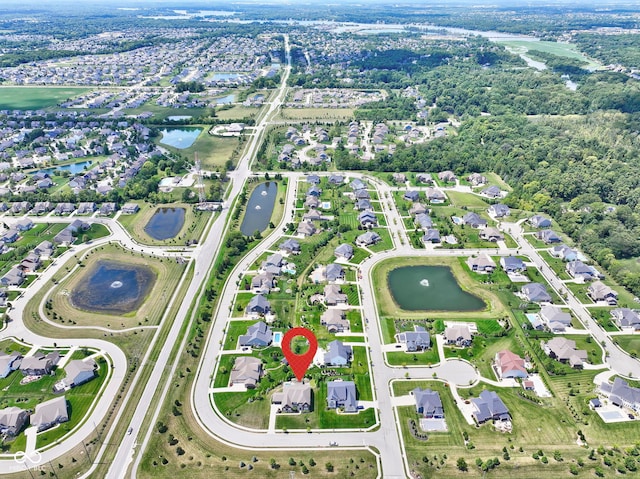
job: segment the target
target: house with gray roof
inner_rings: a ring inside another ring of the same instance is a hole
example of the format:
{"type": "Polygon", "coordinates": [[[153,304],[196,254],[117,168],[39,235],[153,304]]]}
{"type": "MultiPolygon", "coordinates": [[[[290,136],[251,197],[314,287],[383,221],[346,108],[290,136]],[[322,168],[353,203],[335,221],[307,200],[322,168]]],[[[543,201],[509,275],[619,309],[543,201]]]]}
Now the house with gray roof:
{"type": "Polygon", "coordinates": [[[64,395],[36,405],[34,414],[31,416],[30,421],[32,425],[36,427],[38,432],[43,431],[61,423],[65,422],[69,420],[66,397],[64,395]]]}
{"type": "Polygon", "coordinates": [[[493,227],[487,227],[480,230],[479,237],[484,240],[491,242],[495,242],[504,240],[504,236],[497,228],[493,227]]]}
{"type": "Polygon", "coordinates": [[[320,184],[321,179],[320,178],[317,174],[309,174],[306,178],[307,183],[313,184],[316,185],[320,184]]]}
{"type": "Polygon", "coordinates": [[[433,222],[430,216],[426,213],[420,213],[415,216],[414,221],[415,226],[424,230],[431,228],[432,228],[433,224],[433,222]]]}
{"type": "Polygon", "coordinates": [[[28,422],[29,416],[27,411],[17,407],[8,407],[0,410],[0,435],[14,437],[21,431],[28,422]]]}
{"type": "Polygon", "coordinates": [[[618,293],[610,287],[606,285],[600,281],[594,281],[587,289],[587,295],[595,302],[606,302],[609,306],[617,305],[618,293]]]}
{"type": "Polygon", "coordinates": [[[344,268],[340,264],[334,263],[330,263],[332,264],[327,265],[325,269],[325,276],[326,280],[330,282],[334,282],[344,280],[345,274],[344,268]]]}
{"type": "Polygon", "coordinates": [[[536,238],[542,241],[546,244],[554,244],[563,242],[558,234],[554,231],[550,229],[538,231],[534,234],[536,238]]]}
{"type": "Polygon", "coordinates": [[[342,292],[340,285],[336,284],[327,284],[324,288],[325,305],[332,306],[340,304],[348,304],[348,296],[342,292]]]}
{"type": "Polygon", "coordinates": [[[640,330],[640,315],[635,311],[628,308],[617,308],[610,311],[611,317],[616,323],[619,328],[624,329],[640,330]]]}
{"type": "Polygon", "coordinates": [[[531,302],[541,303],[544,302],[551,302],[552,299],[545,286],[539,283],[528,283],[523,285],[520,292],[523,297],[527,300],[531,302]]]}
{"type": "Polygon", "coordinates": [[[541,318],[552,332],[560,332],[565,331],[566,328],[571,326],[572,317],[570,313],[565,312],[557,306],[549,305],[544,305],[541,309],[539,314],[541,318]]]}
{"type": "Polygon", "coordinates": [[[334,255],[338,258],[342,258],[346,260],[350,260],[354,254],[354,250],[352,245],[345,243],[343,243],[336,247],[334,251],[334,255]]]}
{"type": "Polygon", "coordinates": [[[481,424],[490,420],[499,421],[508,421],[511,419],[508,408],[506,406],[499,396],[494,391],[484,390],[479,395],[479,397],[470,399],[474,409],[472,415],[478,424],[481,424]]]}
{"type": "Polygon", "coordinates": [[[440,234],[438,229],[432,228],[427,228],[424,232],[422,239],[423,243],[429,243],[436,244],[441,242],[440,234]]]}
{"type": "Polygon", "coordinates": [[[640,412],[640,388],[631,387],[626,381],[619,377],[616,377],[612,383],[605,382],[600,385],[599,389],[600,393],[609,398],[610,402],[618,407],[630,409],[636,412],[640,412]]]}
{"type": "Polygon", "coordinates": [[[514,256],[508,256],[500,258],[500,264],[504,271],[508,273],[512,273],[521,272],[526,270],[526,266],[522,259],[514,256]]]}
{"type": "Polygon", "coordinates": [[[552,223],[550,219],[541,215],[535,215],[530,218],[529,219],[528,221],[531,226],[535,228],[547,228],[551,227],[552,223]]]}
{"type": "Polygon", "coordinates": [[[21,232],[27,231],[33,228],[34,224],[32,220],[28,218],[24,218],[16,222],[15,227],[18,231],[23,231],[21,232]]]}
{"type": "Polygon", "coordinates": [[[448,170],[438,173],[438,177],[440,181],[449,182],[455,182],[457,178],[457,177],[452,171],[448,170]]]}
{"type": "Polygon", "coordinates": [[[414,331],[409,331],[398,333],[395,336],[396,341],[404,346],[406,351],[409,352],[422,351],[430,348],[431,341],[429,332],[422,326],[418,325],[414,325],[414,331]]]}
{"type": "Polygon", "coordinates": [[[358,220],[363,227],[371,228],[372,227],[377,226],[378,222],[377,218],[374,212],[366,210],[361,212],[358,216],[358,220]]]}
{"type": "Polygon", "coordinates": [[[304,207],[307,208],[312,208],[314,209],[319,207],[320,203],[320,201],[318,197],[311,195],[310,195],[305,198],[304,207]]]}
{"type": "Polygon", "coordinates": [[[54,210],[54,214],[59,215],[63,215],[70,214],[74,212],[76,208],[75,204],[71,203],[65,203],[67,202],[63,203],[58,203],[55,208],[54,210]]]}
{"type": "Polygon", "coordinates": [[[55,249],[55,246],[49,241],[43,241],[34,248],[34,252],[39,255],[43,259],[47,259],[52,256],[55,249]]]}
{"type": "Polygon", "coordinates": [[[67,246],[71,244],[75,239],[71,230],[67,228],[65,228],[57,234],[54,238],[55,243],[61,246],[67,246]]]}
{"type": "Polygon", "coordinates": [[[306,194],[307,198],[309,196],[313,196],[320,197],[322,191],[318,186],[314,185],[313,185],[307,190],[306,194]]]}
{"type": "Polygon", "coordinates": [[[368,231],[356,237],[356,244],[359,246],[368,246],[373,245],[381,241],[381,236],[376,232],[372,231],[368,231]]]}
{"type": "Polygon", "coordinates": [[[578,252],[574,249],[571,248],[564,244],[558,244],[560,245],[555,245],[550,248],[550,254],[555,257],[560,258],[566,262],[570,262],[574,261],[578,259],[578,252]]]}
{"type": "Polygon", "coordinates": [[[365,198],[361,199],[358,199],[356,202],[355,209],[359,211],[373,210],[373,208],[369,199],[365,198]]]}
{"type": "Polygon", "coordinates": [[[334,308],[330,308],[323,312],[320,318],[321,325],[325,326],[330,333],[335,333],[347,331],[350,329],[350,324],[346,317],[344,310],[334,308]]]}
{"type": "Polygon", "coordinates": [[[3,233],[1,238],[3,243],[6,244],[10,244],[16,242],[19,238],[19,231],[16,229],[12,228],[7,231],[3,233]]]}
{"type": "Polygon", "coordinates": [[[117,208],[117,206],[115,202],[105,202],[100,206],[98,214],[101,216],[108,216],[116,212],[117,208]]]}
{"type": "Polygon", "coordinates": [[[24,357],[21,362],[19,368],[23,375],[28,376],[43,376],[51,373],[52,370],[59,360],[59,353],[55,351],[45,355],[41,352],[37,352],[33,355],[24,357]]]}
{"type": "Polygon", "coordinates": [[[25,276],[23,271],[16,266],[14,266],[10,271],[0,278],[0,283],[4,286],[20,286],[25,280],[25,276]]]}
{"type": "Polygon", "coordinates": [[[467,347],[471,345],[472,341],[472,335],[469,328],[466,324],[454,324],[446,327],[443,334],[444,338],[446,344],[450,345],[454,345],[458,347],[467,347]]]}
{"type": "Polygon", "coordinates": [[[488,223],[485,219],[480,217],[477,213],[473,212],[468,212],[462,217],[462,221],[464,225],[473,227],[474,228],[482,228],[486,227],[488,223]]]}
{"type": "Polygon", "coordinates": [[[292,254],[296,254],[300,253],[300,244],[297,240],[293,239],[287,239],[278,245],[279,249],[286,252],[287,253],[292,254]]]}
{"type": "Polygon", "coordinates": [[[479,273],[490,273],[494,271],[496,267],[495,263],[491,257],[484,253],[483,253],[475,257],[469,257],[466,262],[469,267],[471,271],[479,273]]]}
{"type": "Polygon", "coordinates": [[[414,202],[419,200],[419,192],[416,190],[409,190],[404,193],[403,197],[404,199],[409,201],[414,202]]]}
{"type": "Polygon", "coordinates": [[[87,358],[83,360],[72,360],[67,363],[64,368],[66,376],[62,381],[65,389],[72,388],[85,383],[96,377],[97,363],[91,358],[87,358]]]}
{"type": "Polygon", "coordinates": [[[16,370],[19,368],[21,361],[23,357],[20,353],[14,351],[9,354],[0,351],[0,378],[4,378],[8,377],[11,372],[16,370]]]}
{"type": "Polygon", "coordinates": [[[430,203],[437,204],[444,203],[447,198],[445,194],[440,190],[436,188],[428,187],[425,192],[425,196],[430,203]]]}
{"type": "Polygon", "coordinates": [[[487,183],[487,177],[479,173],[472,173],[467,177],[467,181],[469,181],[473,187],[477,187],[483,185],[487,183]]]}
{"type": "Polygon", "coordinates": [[[312,411],[312,388],[308,383],[304,383],[289,381],[284,383],[282,392],[277,392],[272,395],[272,404],[280,405],[279,413],[304,413],[312,411]]]}
{"type": "Polygon", "coordinates": [[[140,208],[138,204],[134,203],[126,203],[121,207],[122,214],[134,214],[138,212],[140,208]]]}
{"type": "Polygon", "coordinates": [[[415,400],[417,413],[421,415],[425,418],[444,419],[444,411],[440,397],[438,392],[427,389],[416,388],[411,393],[415,400]]]}
{"type": "Polygon", "coordinates": [[[510,209],[507,205],[501,204],[493,204],[488,209],[488,213],[491,217],[496,218],[502,218],[510,215],[510,209]]]}
{"type": "Polygon", "coordinates": [[[596,278],[595,277],[594,270],[589,266],[578,260],[567,262],[565,269],[571,277],[585,281],[590,281],[596,278]]]}
{"type": "Polygon", "coordinates": [[[262,376],[262,361],[258,358],[250,356],[240,356],[235,359],[233,367],[230,374],[230,379],[229,386],[233,386],[239,384],[243,384],[248,389],[254,389],[262,376]]]}
{"type": "Polygon", "coordinates": [[[351,181],[350,186],[353,191],[359,190],[366,189],[366,185],[360,179],[356,178],[351,181]]]}
{"type": "Polygon", "coordinates": [[[346,178],[342,175],[336,174],[331,174],[328,179],[329,184],[337,185],[341,185],[344,183],[345,179],[346,178]]]}
{"type": "Polygon", "coordinates": [[[491,185],[481,191],[481,194],[489,198],[499,198],[503,195],[499,187],[494,185],[491,185]]]}
{"type": "Polygon", "coordinates": [[[555,337],[546,342],[542,341],[541,344],[543,350],[548,356],[559,361],[559,362],[569,364],[572,368],[580,369],[583,367],[583,363],[587,361],[587,352],[584,350],[576,350],[576,341],[567,339],[563,337],[555,337]]]}
{"type": "Polygon", "coordinates": [[[409,209],[409,213],[411,216],[415,216],[421,214],[427,213],[428,211],[425,205],[419,202],[414,202],[409,209]]]}
{"type": "Polygon", "coordinates": [[[273,337],[271,329],[266,323],[260,321],[248,327],[246,334],[239,336],[239,341],[238,343],[240,347],[250,346],[251,347],[265,347],[271,344],[273,337]]]}
{"type": "Polygon", "coordinates": [[[342,409],[346,412],[357,412],[357,404],[356,387],[353,381],[334,380],[327,383],[327,407],[330,409],[342,409]]]}
{"type": "Polygon", "coordinates": [[[310,222],[309,222],[304,221],[300,222],[297,228],[297,234],[303,236],[303,237],[307,237],[311,236],[316,233],[317,230],[315,226],[310,222]]]}
{"type": "Polygon", "coordinates": [[[352,347],[344,345],[340,340],[334,340],[327,345],[327,351],[324,355],[324,365],[331,366],[343,367],[348,365],[351,360],[353,354],[352,347]]]}
{"type": "Polygon", "coordinates": [[[271,310],[270,303],[263,295],[256,295],[250,300],[247,306],[246,310],[248,314],[259,315],[264,315],[268,314],[271,310]]]}
{"type": "Polygon", "coordinates": [[[251,280],[251,290],[256,294],[267,294],[275,287],[277,283],[274,275],[270,273],[266,272],[265,273],[261,273],[255,276],[251,280]]]}

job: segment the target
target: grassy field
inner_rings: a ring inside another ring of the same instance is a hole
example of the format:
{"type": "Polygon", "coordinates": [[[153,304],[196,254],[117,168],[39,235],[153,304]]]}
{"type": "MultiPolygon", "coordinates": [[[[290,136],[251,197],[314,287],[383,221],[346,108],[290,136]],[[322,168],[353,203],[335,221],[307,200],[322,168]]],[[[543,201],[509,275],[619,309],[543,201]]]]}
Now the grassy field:
{"type": "Polygon", "coordinates": [[[488,208],[488,204],[480,197],[476,195],[472,194],[459,192],[455,191],[447,191],[446,194],[452,204],[459,208],[466,207],[473,207],[488,208]]]}
{"type": "Polygon", "coordinates": [[[615,336],[614,342],[620,346],[623,350],[630,354],[634,357],[638,357],[640,354],[640,336],[634,335],[630,335],[628,336],[615,336]]]}
{"type": "MultiPolygon", "coordinates": [[[[462,289],[481,297],[488,306],[482,311],[474,312],[474,317],[479,319],[500,317],[505,315],[504,307],[498,298],[483,285],[474,280],[463,268],[457,258],[397,258],[384,261],[376,265],[372,273],[372,277],[379,310],[381,316],[390,316],[410,319],[415,318],[424,318],[425,311],[404,311],[394,301],[387,284],[387,275],[391,270],[401,266],[416,265],[442,265],[449,266],[462,289]]],[[[436,318],[464,318],[469,316],[469,312],[443,311],[430,311],[428,316],[436,318]]]]}
{"type": "Polygon", "coordinates": [[[577,50],[575,45],[567,43],[544,41],[539,41],[533,42],[529,41],[509,40],[499,40],[498,43],[510,48],[519,53],[525,53],[528,51],[538,51],[552,54],[558,56],[574,59],[587,63],[587,67],[596,67],[600,65],[577,50]]]}
{"type": "Polygon", "coordinates": [[[290,108],[282,108],[280,115],[282,119],[307,120],[344,120],[353,118],[354,111],[353,109],[339,108],[334,109],[330,108],[302,108],[298,109],[290,108]]]}
{"type": "Polygon", "coordinates": [[[185,269],[184,265],[178,264],[172,259],[158,259],[124,250],[116,246],[109,245],[99,247],[90,251],[79,267],[74,270],[78,260],[74,258],[63,267],[71,274],[52,290],[48,297],[51,302],[51,309],[45,309],[51,320],[87,326],[104,326],[116,329],[127,328],[138,325],[154,325],[158,323],[185,269]],[[109,315],[82,311],[73,307],[68,294],[78,282],[84,281],[94,265],[101,259],[107,259],[128,264],[138,264],[146,266],[152,269],[156,276],[155,283],[149,293],[148,298],[137,311],[123,315],[109,315]]]}
{"type": "Polygon", "coordinates": [[[209,127],[206,125],[201,125],[202,131],[194,143],[189,148],[183,149],[174,148],[163,144],[162,146],[191,160],[195,157],[196,152],[204,170],[219,170],[223,168],[227,160],[231,159],[235,161],[235,156],[240,145],[240,141],[239,137],[225,137],[215,136],[208,133],[209,127]]]}
{"type": "Polygon", "coordinates": [[[78,87],[0,87],[0,109],[4,109],[35,110],[53,107],[67,100],[87,92],[92,88],[78,87]]]}
{"type": "Polygon", "coordinates": [[[144,202],[138,202],[140,209],[137,213],[130,215],[120,215],[118,220],[122,225],[137,242],[149,245],[182,245],[188,240],[199,240],[206,225],[210,217],[210,213],[206,212],[198,211],[191,205],[181,203],[169,204],[165,204],[154,206],[144,202]],[[145,228],[149,221],[159,208],[185,208],[184,224],[181,229],[175,237],[165,240],[157,240],[152,238],[145,232],[145,228]]]}

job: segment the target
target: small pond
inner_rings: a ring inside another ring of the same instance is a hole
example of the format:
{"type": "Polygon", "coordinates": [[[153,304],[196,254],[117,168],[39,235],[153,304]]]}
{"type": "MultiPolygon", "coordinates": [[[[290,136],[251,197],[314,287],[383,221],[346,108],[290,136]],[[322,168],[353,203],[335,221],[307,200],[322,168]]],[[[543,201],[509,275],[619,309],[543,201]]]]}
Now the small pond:
{"type": "Polygon", "coordinates": [[[144,228],[145,233],[154,239],[161,241],[175,237],[179,232],[184,224],[185,216],[185,208],[158,208],[144,228]]]}
{"type": "Polygon", "coordinates": [[[71,304],[79,309],[91,312],[123,315],[136,310],[140,307],[149,293],[155,282],[156,276],[152,269],[142,265],[135,265],[109,260],[100,260],[89,269],[70,295],[71,304]]]}
{"type": "Polygon", "coordinates": [[[218,98],[214,98],[215,103],[219,105],[228,104],[232,104],[235,100],[235,96],[234,94],[230,94],[223,97],[218,98]]]}
{"type": "Polygon", "coordinates": [[[195,142],[202,130],[198,128],[166,128],[160,131],[162,137],[160,143],[179,149],[185,149],[190,147],[195,142]]]}
{"type": "Polygon", "coordinates": [[[387,279],[389,289],[394,300],[400,308],[409,311],[475,311],[484,309],[485,305],[484,301],[460,288],[450,268],[446,266],[408,266],[396,268],[388,273],[387,279]]]}
{"type": "Polygon", "coordinates": [[[231,73],[219,72],[213,74],[211,80],[214,81],[219,81],[236,80],[242,76],[242,74],[238,73],[231,73]]]}
{"type": "Polygon", "coordinates": [[[277,190],[277,182],[266,182],[260,184],[255,188],[248,201],[245,215],[240,228],[242,233],[247,236],[251,235],[257,230],[262,231],[266,229],[270,221],[274,206],[277,190]]]}
{"type": "Polygon", "coordinates": [[[81,162],[47,168],[39,170],[39,172],[47,173],[51,175],[53,173],[57,170],[68,171],[73,175],[85,171],[85,168],[91,167],[92,161],[83,161],[81,162]]]}

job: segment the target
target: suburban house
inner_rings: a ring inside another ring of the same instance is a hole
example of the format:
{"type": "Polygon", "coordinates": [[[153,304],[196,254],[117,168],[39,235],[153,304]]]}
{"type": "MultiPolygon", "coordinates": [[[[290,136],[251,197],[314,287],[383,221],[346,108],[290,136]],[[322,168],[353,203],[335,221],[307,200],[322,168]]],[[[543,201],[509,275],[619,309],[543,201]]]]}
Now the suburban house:
{"type": "Polygon", "coordinates": [[[578,259],[578,252],[575,250],[563,244],[558,244],[560,245],[555,245],[549,250],[551,255],[555,257],[560,258],[566,262],[570,262],[574,261],[578,259]]]}
{"type": "Polygon", "coordinates": [[[312,223],[304,221],[300,222],[297,228],[297,234],[304,237],[308,237],[311,236],[316,233],[317,230],[313,223],[312,223]]]}
{"type": "Polygon", "coordinates": [[[444,418],[444,411],[440,397],[437,391],[433,391],[430,389],[415,388],[411,393],[416,401],[416,412],[426,418],[436,418],[440,419],[444,418]]]}
{"type": "Polygon", "coordinates": [[[332,264],[327,265],[325,269],[325,277],[327,281],[332,282],[343,280],[345,276],[345,272],[343,267],[339,264],[335,263],[330,263],[332,264]]]}
{"type": "Polygon", "coordinates": [[[616,377],[612,383],[604,382],[600,385],[599,389],[600,393],[609,398],[610,403],[622,408],[623,407],[640,413],[640,388],[631,387],[626,381],[619,377],[616,377]]]}
{"type": "Polygon", "coordinates": [[[381,236],[377,233],[372,231],[368,231],[360,235],[356,238],[356,244],[359,246],[368,246],[373,245],[381,241],[381,236]]]}
{"type": "Polygon", "coordinates": [[[342,332],[346,331],[350,329],[350,323],[346,318],[345,313],[343,310],[332,308],[334,309],[328,309],[324,311],[320,318],[321,325],[325,326],[330,333],[335,333],[342,332]]]}
{"type": "Polygon", "coordinates": [[[306,179],[307,183],[318,185],[321,181],[320,177],[316,174],[309,174],[306,179]]]}
{"type": "Polygon", "coordinates": [[[496,266],[495,262],[486,254],[482,253],[476,257],[469,257],[466,262],[469,267],[471,271],[481,273],[491,273],[495,270],[496,266]]]}
{"type": "Polygon", "coordinates": [[[29,416],[27,411],[16,407],[8,407],[0,410],[0,435],[13,437],[19,433],[28,422],[29,416]]]}
{"type": "Polygon", "coordinates": [[[439,204],[444,203],[447,198],[445,194],[440,190],[432,187],[428,187],[425,192],[426,197],[430,203],[439,204]]]}
{"type": "Polygon", "coordinates": [[[497,228],[493,227],[486,227],[480,231],[479,236],[482,239],[486,241],[495,242],[504,240],[504,236],[497,228]]]}
{"type": "Polygon", "coordinates": [[[587,361],[587,352],[584,350],[577,350],[575,341],[567,339],[563,337],[555,337],[546,342],[542,341],[541,347],[548,356],[559,361],[560,362],[569,364],[572,368],[583,368],[583,363],[587,361]]]}
{"type": "Polygon", "coordinates": [[[324,364],[328,366],[335,366],[342,367],[347,365],[351,360],[353,353],[351,346],[345,346],[340,340],[334,340],[327,345],[327,351],[324,355],[324,364]]]}
{"type": "Polygon", "coordinates": [[[447,182],[455,182],[457,178],[455,174],[451,171],[450,170],[446,170],[439,173],[438,172],[438,177],[440,181],[447,182]]]}
{"type": "Polygon", "coordinates": [[[558,306],[546,305],[541,308],[539,315],[550,330],[554,332],[563,332],[566,328],[571,326],[572,319],[571,314],[563,311],[558,306]]]}
{"type": "Polygon", "coordinates": [[[409,190],[404,193],[403,198],[404,199],[413,202],[415,202],[419,200],[419,192],[415,190],[409,190]]]}
{"type": "Polygon", "coordinates": [[[594,280],[596,276],[593,268],[585,264],[582,261],[576,260],[567,263],[565,268],[567,272],[571,277],[585,281],[589,281],[594,280]]]}
{"type": "Polygon", "coordinates": [[[595,302],[599,302],[603,301],[612,306],[617,304],[618,293],[614,290],[600,281],[594,281],[587,289],[587,295],[595,302]]]}
{"type": "MultiPolygon", "coordinates": [[[[615,321],[618,327],[622,329],[627,329],[640,330],[640,315],[636,312],[628,308],[617,308],[610,311],[611,316],[615,321]]],[[[1,374],[1,367],[0,372],[1,374]]]]}
{"type": "Polygon", "coordinates": [[[392,178],[395,183],[405,183],[407,180],[407,178],[405,174],[401,173],[393,173],[392,178]]]}
{"type": "Polygon", "coordinates": [[[247,314],[252,315],[260,315],[262,316],[267,314],[271,311],[270,302],[262,295],[257,295],[250,299],[246,309],[247,314]]]}
{"type": "Polygon", "coordinates": [[[439,230],[434,228],[429,228],[424,231],[424,236],[423,234],[422,241],[425,243],[433,243],[431,244],[439,243],[441,242],[439,230]]]}
{"type": "Polygon", "coordinates": [[[414,325],[414,331],[408,331],[399,333],[395,335],[396,341],[404,346],[407,352],[423,351],[424,350],[430,348],[431,341],[429,332],[422,326],[418,325],[414,325]]]}
{"type": "Polygon", "coordinates": [[[300,243],[294,239],[286,239],[286,240],[281,243],[280,242],[279,249],[289,254],[299,254],[300,252],[300,243]]]}
{"type": "Polygon", "coordinates": [[[496,218],[502,218],[510,215],[510,209],[507,205],[501,204],[493,204],[488,209],[488,213],[491,217],[496,218]]]}
{"type": "Polygon", "coordinates": [[[359,211],[373,210],[373,208],[369,199],[365,198],[356,200],[355,209],[359,211]]]}
{"type": "Polygon", "coordinates": [[[20,263],[18,266],[18,268],[26,272],[34,272],[39,269],[41,265],[40,256],[33,252],[27,255],[20,263]]]}
{"type": "Polygon", "coordinates": [[[419,202],[414,202],[409,209],[409,214],[413,216],[421,214],[427,213],[427,209],[424,204],[423,204],[419,202]]]}
{"type": "Polygon", "coordinates": [[[15,351],[14,351],[9,354],[0,351],[0,378],[4,378],[8,377],[11,372],[19,369],[19,366],[22,359],[22,355],[15,351]]]}
{"type": "Polygon", "coordinates": [[[303,217],[303,221],[309,222],[312,221],[326,221],[328,218],[323,215],[322,213],[317,210],[312,208],[308,212],[304,213],[303,217]]]}
{"type": "Polygon", "coordinates": [[[313,196],[320,197],[322,192],[322,190],[318,187],[315,185],[313,185],[307,190],[306,195],[307,196],[313,196]]]}
{"type": "Polygon", "coordinates": [[[377,226],[378,222],[377,218],[374,212],[366,210],[361,212],[358,216],[358,220],[360,224],[364,227],[369,228],[377,226]]]}
{"type": "Polygon", "coordinates": [[[528,219],[530,225],[533,227],[538,228],[547,228],[551,227],[552,224],[550,219],[545,217],[541,215],[535,215],[528,219]]]}
{"type": "Polygon", "coordinates": [[[336,409],[340,408],[347,412],[356,412],[357,408],[356,387],[353,381],[334,380],[327,383],[327,407],[330,409],[336,409]]]}
{"type": "Polygon", "coordinates": [[[562,239],[553,230],[547,229],[546,230],[542,230],[535,233],[535,237],[539,240],[543,241],[546,244],[550,244],[561,243],[562,239]]]}
{"type": "Polygon", "coordinates": [[[64,368],[66,376],[61,382],[63,387],[60,389],[69,389],[85,383],[93,379],[96,375],[97,363],[91,358],[87,358],[83,360],[72,360],[67,363],[64,368]]]}
{"type": "Polygon", "coordinates": [[[55,246],[49,241],[44,240],[40,244],[34,248],[34,252],[39,255],[43,259],[47,259],[52,256],[55,249],[55,246]]]}
{"type": "Polygon", "coordinates": [[[19,286],[25,281],[24,272],[15,266],[0,279],[0,283],[4,286],[19,286]]]}
{"type": "Polygon", "coordinates": [[[278,283],[274,275],[270,273],[260,273],[251,279],[251,290],[256,294],[268,294],[274,286],[278,283]]]}
{"type": "Polygon", "coordinates": [[[75,204],[71,203],[58,203],[55,208],[54,210],[54,214],[59,215],[63,215],[70,214],[74,212],[76,208],[75,204]]]}
{"type": "Polygon", "coordinates": [[[487,183],[487,177],[479,173],[472,173],[467,177],[467,181],[469,181],[473,187],[477,187],[483,185],[487,183]]]}
{"type": "Polygon", "coordinates": [[[344,183],[345,177],[341,175],[337,174],[331,174],[328,179],[328,183],[330,184],[337,185],[341,185],[344,183]]]}
{"type": "Polygon", "coordinates": [[[31,356],[27,356],[23,358],[19,367],[20,371],[26,376],[43,376],[51,373],[54,366],[56,366],[59,359],[59,353],[55,351],[46,355],[40,352],[37,352],[31,356]]]}
{"type": "Polygon", "coordinates": [[[81,202],[78,204],[77,213],[79,215],[85,215],[92,214],[96,211],[97,207],[95,202],[81,202]]]}
{"type": "Polygon", "coordinates": [[[351,181],[350,186],[353,191],[359,190],[366,189],[366,185],[360,179],[356,178],[351,181]]]}
{"type": "Polygon", "coordinates": [[[360,189],[353,192],[354,198],[357,200],[365,199],[369,199],[371,198],[369,192],[365,189],[360,189]]]}
{"type": "Polygon", "coordinates": [[[524,360],[516,354],[508,350],[503,350],[498,352],[497,352],[494,360],[495,370],[500,379],[511,378],[528,378],[528,373],[525,367],[524,360]]]}
{"type": "Polygon", "coordinates": [[[482,228],[486,227],[488,223],[486,219],[479,217],[481,216],[474,212],[468,212],[462,217],[462,221],[464,225],[473,227],[474,228],[482,228]]]}
{"type": "Polygon", "coordinates": [[[310,412],[312,408],[312,391],[311,386],[307,383],[288,381],[283,384],[283,391],[272,394],[272,404],[280,405],[279,413],[303,413],[310,412]]]}
{"type": "Polygon", "coordinates": [[[551,302],[552,299],[545,286],[539,283],[529,283],[524,285],[523,285],[520,292],[523,298],[531,302],[541,303],[546,302],[551,302]]]}
{"type": "Polygon", "coordinates": [[[75,239],[75,238],[71,230],[67,228],[65,228],[57,234],[54,238],[54,242],[59,245],[63,246],[67,246],[71,244],[75,239]]]}
{"type": "Polygon", "coordinates": [[[116,212],[117,208],[117,206],[115,202],[105,202],[100,206],[98,214],[102,216],[108,216],[116,212]]]}
{"type": "Polygon", "coordinates": [[[511,419],[508,409],[502,400],[494,391],[484,390],[480,393],[478,398],[473,398],[470,400],[474,408],[472,415],[479,425],[489,420],[508,421],[511,419]]]}
{"type": "Polygon", "coordinates": [[[56,425],[69,420],[66,397],[64,395],[36,405],[34,414],[31,416],[30,421],[32,425],[36,427],[38,432],[48,429],[56,425]]]}
{"type": "Polygon", "coordinates": [[[425,213],[420,213],[415,216],[414,221],[416,228],[420,228],[424,230],[427,229],[431,228],[433,226],[433,222],[429,214],[425,213]]]}
{"type": "Polygon", "coordinates": [[[6,244],[8,244],[16,242],[19,238],[19,231],[13,228],[12,228],[3,233],[2,236],[2,241],[6,244]]]}
{"type": "Polygon", "coordinates": [[[343,243],[336,247],[334,251],[334,255],[338,258],[343,258],[341,259],[349,260],[354,256],[354,250],[352,245],[345,243],[343,243]]]}
{"type": "Polygon", "coordinates": [[[334,306],[340,304],[348,304],[348,296],[342,292],[340,285],[336,284],[329,284],[324,287],[324,292],[325,304],[329,306],[334,306]]]}
{"type": "Polygon", "coordinates": [[[18,221],[15,225],[15,229],[22,232],[27,231],[33,228],[34,224],[32,220],[28,218],[26,218],[18,221]]]}
{"type": "Polygon", "coordinates": [[[320,201],[318,197],[310,195],[311,196],[307,196],[304,203],[304,207],[307,208],[313,208],[311,209],[318,208],[320,205],[320,201]]]}
{"type": "Polygon", "coordinates": [[[126,203],[121,207],[122,214],[134,214],[138,212],[140,208],[138,204],[134,203],[126,203]]]}
{"type": "Polygon", "coordinates": [[[471,345],[472,341],[472,336],[468,326],[465,324],[448,325],[443,333],[444,335],[445,343],[449,345],[454,345],[460,347],[467,347],[471,345]]]}
{"type": "Polygon", "coordinates": [[[481,191],[481,194],[489,198],[499,198],[503,195],[499,187],[494,185],[491,185],[481,191]]]}
{"type": "Polygon", "coordinates": [[[526,266],[522,259],[514,256],[508,256],[500,258],[500,264],[503,269],[506,273],[511,273],[522,272],[526,270],[526,266]]]}
{"type": "Polygon", "coordinates": [[[262,376],[262,361],[258,358],[250,356],[241,356],[236,358],[230,374],[230,379],[229,386],[240,384],[243,384],[248,389],[254,389],[262,376]]]}
{"type": "Polygon", "coordinates": [[[239,338],[238,343],[240,347],[244,347],[248,346],[253,347],[265,347],[271,344],[272,340],[272,332],[270,328],[266,323],[260,321],[248,327],[246,335],[240,335],[239,338]]]}

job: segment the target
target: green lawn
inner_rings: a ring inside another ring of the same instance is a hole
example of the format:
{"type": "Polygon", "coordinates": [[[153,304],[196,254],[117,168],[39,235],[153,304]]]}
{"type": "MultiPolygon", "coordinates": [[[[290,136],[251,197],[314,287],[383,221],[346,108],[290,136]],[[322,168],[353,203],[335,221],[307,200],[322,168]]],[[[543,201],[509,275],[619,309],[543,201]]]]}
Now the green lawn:
{"type": "Polygon", "coordinates": [[[387,353],[387,360],[390,365],[395,366],[433,365],[439,363],[440,360],[437,349],[434,343],[433,347],[423,352],[405,352],[404,350],[392,351],[387,353]]]}
{"type": "Polygon", "coordinates": [[[92,88],[78,87],[0,87],[0,109],[36,110],[53,107],[67,100],[87,92],[92,88]]]}
{"type": "Polygon", "coordinates": [[[466,207],[471,207],[488,208],[488,204],[480,197],[474,194],[469,193],[465,193],[454,191],[447,191],[446,194],[449,198],[450,202],[454,205],[459,208],[466,207]]]}
{"type": "Polygon", "coordinates": [[[615,336],[614,341],[617,344],[625,351],[634,357],[640,356],[640,336],[636,335],[630,335],[628,336],[615,336]]]}
{"type": "Polygon", "coordinates": [[[563,42],[539,41],[534,42],[517,40],[499,40],[498,43],[511,48],[517,52],[538,51],[577,60],[586,63],[588,67],[596,67],[600,66],[597,62],[587,57],[582,53],[578,51],[576,45],[563,42]]]}

